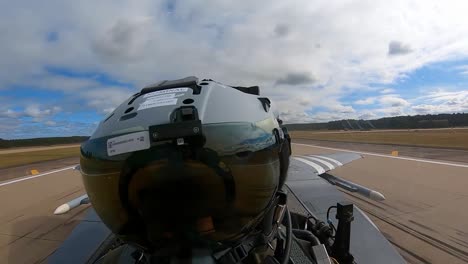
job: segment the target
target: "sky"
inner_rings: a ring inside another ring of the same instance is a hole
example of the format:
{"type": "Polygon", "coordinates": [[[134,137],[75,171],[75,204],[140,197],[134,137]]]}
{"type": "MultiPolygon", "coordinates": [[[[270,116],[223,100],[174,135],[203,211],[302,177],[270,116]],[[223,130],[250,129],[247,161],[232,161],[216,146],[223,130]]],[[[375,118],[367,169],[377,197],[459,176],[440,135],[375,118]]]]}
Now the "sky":
{"type": "Polygon", "coordinates": [[[140,1],[107,0],[98,1],[18,0],[0,3],[0,138],[7,139],[57,136],[90,135],[101,120],[123,101],[146,85],[160,80],[181,78],[194,75],[201,79],[210,78],[229,85],[259,85],[262,94],[271,98],[278,105],[283,120],[288,123],[319,122],[348,118],[374,119],[387,116],[468,112],[468,0],[424,1],[397,0],[353,1],[298,0],[238,1],[140,1]]]}

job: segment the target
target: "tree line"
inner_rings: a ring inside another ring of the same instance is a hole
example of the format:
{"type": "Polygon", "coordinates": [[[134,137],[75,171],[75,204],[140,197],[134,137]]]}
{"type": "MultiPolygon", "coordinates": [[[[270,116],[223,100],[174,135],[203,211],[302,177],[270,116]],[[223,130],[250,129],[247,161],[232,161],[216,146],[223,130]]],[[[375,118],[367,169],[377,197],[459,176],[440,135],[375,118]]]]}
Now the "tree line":
{"type": "Polygon", "coordinates": [[[286,124],[286,127],[290,130],[359,130],[382,129],[405,129],[428,128],[443,128],[468,126],[468,113],[456,113],[452,114],[439,114],[435,115],[429,114],[425,115],[405,116],[388,117],[372,120],[363,120],[349,119],[319,123],[290,124],[286,124]]]}
{"type": "MultiPolygon", "coordinates": [[[[457,113],[455,114],[448,114],[404,116],[389,117],[372,120],[362,120],[350,119],[318,123],[288,124],[284,125],[290,130],[359,130],[382,129],[405,129],[428,128],[438,128],[459,127],[468,126],[468,113],[457,113]]],[[[90,137],[84,136],[73,136],[71,137],[57,137],[41,138],[21,139],[5,140],[0,138],[0,149],[5,148],[19,147],[46,146],[62,144],[77,144],[85,141],[90,137]]]]}
{"type": "Polygon", "coordinates": [[[48,146],[52,145],[81,143],[87,140],[90,137],[84,136],[74,136],[70,137],[58,137],[42,138],[20,139],[5,140],[0,138],[0,149],[5,148],[20,147],[43,146],[48,146]]]}

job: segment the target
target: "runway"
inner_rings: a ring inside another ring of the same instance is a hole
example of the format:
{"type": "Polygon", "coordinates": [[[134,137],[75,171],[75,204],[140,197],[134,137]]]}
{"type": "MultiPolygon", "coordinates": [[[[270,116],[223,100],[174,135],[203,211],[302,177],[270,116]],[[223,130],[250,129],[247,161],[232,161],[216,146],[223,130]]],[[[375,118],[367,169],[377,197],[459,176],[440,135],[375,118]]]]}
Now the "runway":
{"type": "MultiPolygon", "coordinates": [[[[465,208],[468,203],[468,166],[462,167],[432,163],[431,162],[448,163],[443,161],[431,160],[424,162],[415,161],[414,158],[404,159],[398,159],[377,154],[377,155],[366,155],[361,159],[334,170],[330,174],[350,180],[378,191],[384,194],[387,199],[383,202],[376,202],[366,199],[354,194],[345,192],[350,200],[366,212],[388,239],[399,251],[406,260],[411,263],[468,263],[468,212],[465,208]]],[[[293,154],[309,154],[332,153],[338,151],[319,147],[314,147],[301,144],[293,144],[293,154]]]]}
{"type": "MultiPolygon", "coordinates": [[[[438,163],[417,161],[413,158],[393,158],[377,151],[373,154],[372,149],[367,149],[363,159],[355,161],[343,167],[333,170],[330,174],[350,180],[383,193],[387,199],[382,203],[374,202],[353,194],[346,194],[355,204],[365,211],[409,263],[468,263],[468,212],[465,208],[468,203],[468,163],[452,162],[466,166],[453,166],[448,162],[443,160],[438,163]]],[[[66,238],[73,228],[80,220],[87,206],[80,207],[69,214],[58,216],[51,214],[57,206],[85,193],[79,173],[71,169],[68,169],[32,178],[25,178],[23,173],[7,180],[1,176],[4,172],[0,170],[0,235],[0,263],[42,263],[66,238]]],[[[293,154],[315,154],[339,152],[324,145],[316,147],[299,142],[303,145],[293,144],[293,154]]]]}
{"type": "Polygon", "coordinates": [[[12,180],[0,182],[0,236],[0,263],[42,263],[66,238],[79,221],[87,207],[85,206],[65,215],[56,216],[52,214],[56,207],[68,201],[85,193],[79,172],[68,169],[44,175],[38,174],[36,178],[17,177],[13,183],[12,180]]]}
{"type": "Polygon", "coordinates": [[[351,150],[366,153],[368,152],[376,154],[390,155],[394,151],[398,151],[398,156],[424,159],[442,162],[450,162],[468,164],[468,151],[466,150],[439,148],[430,147],[408,146],[386,144],[366,143],[341,142],[335,141],[314,140],[306,139],[295,139],[294,142],[312,145],[319,147],[332,148],[340,150],[341,149],[351,150]]]}

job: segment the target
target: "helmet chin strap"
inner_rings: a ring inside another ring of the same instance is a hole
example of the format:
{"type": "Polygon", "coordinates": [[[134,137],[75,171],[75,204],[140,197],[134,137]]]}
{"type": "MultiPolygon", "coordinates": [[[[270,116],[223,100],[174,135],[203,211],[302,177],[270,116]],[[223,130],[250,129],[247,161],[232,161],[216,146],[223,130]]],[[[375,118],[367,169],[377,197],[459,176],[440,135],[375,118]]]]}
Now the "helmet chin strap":
{"type": "MultiPolygon", "coordinates": [[[[285,211],[287,199],[287,194],[279,190],[275,197],[265,213],[262,221],[259,225],[260,232],[255,232],[249,235],[239,243],[231,247],[214,253],[213,256],[217,263],[225,264],[240,263],[255,251],[256,249],[263,248],[263,253],[257,252],[264,258],[269,255],[265,253],[268,249],[273,255],[275,249],[272,245],[274,240],[278,237],[278,228],[281,224],[285,211]]],[[[268,256],[272,259],[272,254],[268,256]]],[[[259,263],[263,263],[262,258],[259,263]]],[[[251,256],[254,260],[255,257],[251,256]]]]}
{"type": "Polygon", "coordinates": [[[227,247],[218,244],[218,249],[214,249],[213,245],[206,244],[180,243],[168,244],[163,248],[158,249],[156,252],[145,254],[145,259],[150,261],[140,263],[194,263],[231,264],[240,263],[248,258],[257,263],[263,263],[263,259],[267,258],[272,259],[276,248],[272,245],[279,245],[273,241],[278,238],[278,228],[283,219],[286,203],[286,194],[279,191],[267,209],[262,221],[258,225],[257,230],[247,235],[237,243],[227,247]]]}

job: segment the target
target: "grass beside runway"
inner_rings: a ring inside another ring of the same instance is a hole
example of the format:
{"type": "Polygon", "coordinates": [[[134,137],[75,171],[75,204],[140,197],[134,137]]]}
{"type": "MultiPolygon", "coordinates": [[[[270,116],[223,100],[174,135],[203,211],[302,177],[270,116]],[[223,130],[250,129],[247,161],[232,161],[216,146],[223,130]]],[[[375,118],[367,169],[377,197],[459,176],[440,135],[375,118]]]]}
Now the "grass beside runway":
{"type": "Polygon", "coordinates": [[[74,146],[72,147],[56,149],[43,150],[23,152],[3,154],[0,154],[0,169],[3,168],[18,166],[32,163],[37,162],[47,161],[79,156],[79,146],[74,146]]]}
{"type": "Polygon", "coordinates": [[[448,129],[446,130],[412,130],[372,132],[363,131],[347,132],[332,132],[332,131],[325,133],[323,131],[319,132],[309,131],[291,131],[290,133],[292,138],[299,139],[305,139],[324,140],[350,142],[369,143],[391,144],[400,145],[435,147],[462,149],[468,150],[468,129],[448,129]]]}

